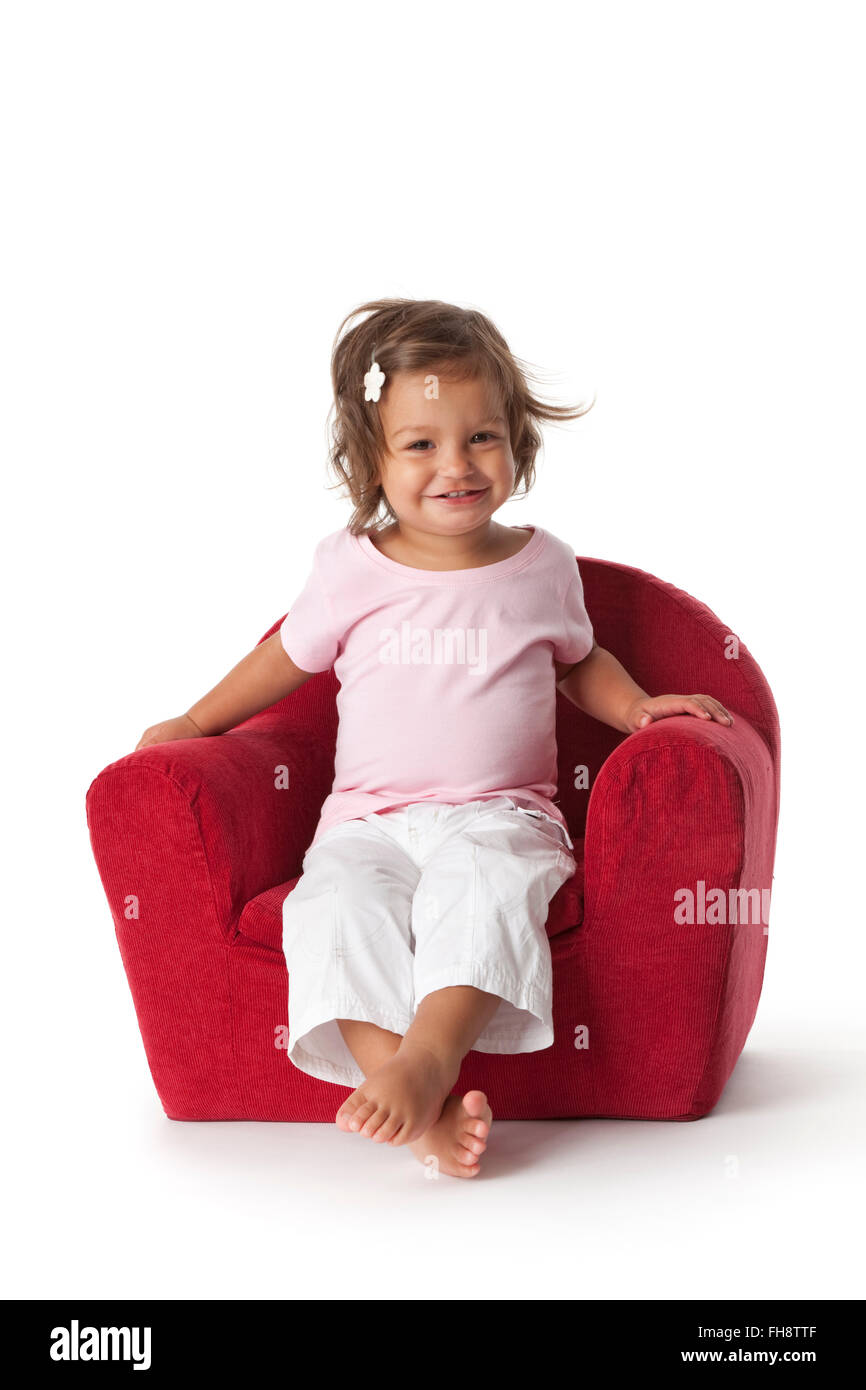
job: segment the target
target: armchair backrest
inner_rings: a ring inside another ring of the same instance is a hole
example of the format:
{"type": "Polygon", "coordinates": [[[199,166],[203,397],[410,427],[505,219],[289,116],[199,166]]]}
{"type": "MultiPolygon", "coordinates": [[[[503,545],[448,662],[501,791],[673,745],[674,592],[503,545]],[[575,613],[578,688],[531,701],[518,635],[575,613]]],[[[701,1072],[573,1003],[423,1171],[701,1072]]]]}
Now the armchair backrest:
{"type": "MultiPolygon", "coordinates": [[[[578,562],[583,583],[585,604],[598,644],[613,653],[640,686],[651,695],[671,692],[712,694],[734,714],[743,714],[765,739],[775,764],[779,756],[779,719],[774,699],[761,669],[741,641],[705,605],[682,590],[640,569],[579,555],[578,562]]],[[[559,802],[573,836],[584,836],[590,791],[601,765],[626,735],[587,716],[561,694],[557,695],[557,729],[559,802]],[[588,787],[575,789],[576,770],[584,766],[588,769],[588,787]]]]}

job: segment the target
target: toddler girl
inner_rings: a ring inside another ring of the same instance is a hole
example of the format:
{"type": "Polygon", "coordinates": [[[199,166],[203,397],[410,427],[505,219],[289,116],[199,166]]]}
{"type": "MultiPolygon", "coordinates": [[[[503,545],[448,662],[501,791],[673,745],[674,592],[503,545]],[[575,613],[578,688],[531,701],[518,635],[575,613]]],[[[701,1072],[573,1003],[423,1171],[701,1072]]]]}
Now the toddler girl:
{"type": "Polygon", "coordinates": [[[381,1144],[404,1146],[452,1177],[475,1177],[490,1134],[493,1115],[483,1092],[453,1093],[467,1051],[507,1054],[545,1049],[553,1043],[551,957],[545,926],[550,899],[575,870],[573,844],[556,796],[555,690],[581,709],[627,734],[664,716],[682,714],[733,722],[721,703],[706,694],[649,696],[594,638],[572,545],[536,525],[505,526],[493,519],[504,502],[532,485],[541,421],[573,419],[586,412],[538,401],[501,334],[484,314],[437,301],[390,299],[364,303],[340,324],[331,362],[335,409],[331,463],[355,506],[348,525],[318,541],[309,578],[280,628],[186,714],[149,729],[137,745],[219,734],[298,689],[312,674],[333,669],[340,683],[335,776],[295,887],[284,903],[283,942],[290,980],[288,1060],[312,1076],[354,1089],[335,1114],[338,1127],[381,1144]],[[343,335],[347,322],[368,315],[343,335]]]}

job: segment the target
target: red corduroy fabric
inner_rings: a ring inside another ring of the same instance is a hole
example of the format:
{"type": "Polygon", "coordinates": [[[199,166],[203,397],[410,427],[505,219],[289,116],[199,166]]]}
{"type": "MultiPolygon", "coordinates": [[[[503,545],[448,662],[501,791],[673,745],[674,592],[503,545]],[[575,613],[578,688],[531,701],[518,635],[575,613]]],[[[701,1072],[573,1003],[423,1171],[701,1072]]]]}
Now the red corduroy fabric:
{"type": "MultiPolygon", "coordinates": [[[[742,644],[731,654],[729,629],[690,595],[636,568],[578,556],[587,607],[599,644],[612,651],[649,694],[703,692],[717,696],[736,718],[732,728],[686,715],[665,719],[627,737],[583,714],[559,693],[557,699],[559,799],[575,844],[578,871],[551,902],[547,927],[553,958],[555,1044],[545,1051],[513,1056],[467,1055],[459,1085],[486,1090],[497,1118],[611,1117],[684,1120],[701,1117],[714,1107],[747,1039],[760,995],[767,944],[766,920],[676,923],[674,894],[685,889],[770,891],[780,804],[780,733],[777,709],[762,671],[742,644]]],[[[299,691],[221,737],[168,743],[127,755],[100,772],[87,791],[88,825],[154,1083],[169,1118],[330,1121],[349,1090],[306,1076],[286,1058],[288,978],[281,944],[283,899],[294,886],[333,778],[337,680],[330,671],[313,676],[299,691]]]]}

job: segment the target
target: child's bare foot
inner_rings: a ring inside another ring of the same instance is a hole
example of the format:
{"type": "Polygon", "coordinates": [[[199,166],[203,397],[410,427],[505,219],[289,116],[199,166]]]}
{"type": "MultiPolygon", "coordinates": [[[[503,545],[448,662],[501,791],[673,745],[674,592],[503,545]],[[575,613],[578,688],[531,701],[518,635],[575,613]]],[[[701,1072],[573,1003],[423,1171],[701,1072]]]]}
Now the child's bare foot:
{"type": "Polygon", "coordinates": [[[422,1044],[415,1044],[404,1039],[395,1055],[369,1076],[340,1107],[335,1118],[336,1125],[345,1131],[359,1133],[379,1143],[389,1143],[395,1147],[409,1143],[425,1134],[438,1119],[442,1111],[444,1101],[459,1075],[460,1061],[437,1053],[422,1044]]]}
{"type": "Polygon", "coordinates": [[[483,1092],[474,1089],[461,1098],[451,1094],[446,1100],[439,1118],[430,1129],[410,1146],[413,1153],[425,1166],[432,1155],[437,1161],[437,1170],[456,1177],[475,1177],[480,1171],[480,1159],[484,1152],[492,1123],[492,1112],[483,1092]]]}

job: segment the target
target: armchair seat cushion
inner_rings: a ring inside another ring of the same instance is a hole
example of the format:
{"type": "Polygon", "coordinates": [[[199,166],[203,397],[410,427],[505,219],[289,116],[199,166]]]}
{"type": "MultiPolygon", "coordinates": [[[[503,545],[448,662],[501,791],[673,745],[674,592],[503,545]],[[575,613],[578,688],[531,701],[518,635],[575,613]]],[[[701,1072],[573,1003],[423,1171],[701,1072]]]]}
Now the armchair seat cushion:
{"type": "MultiPolygon", "coordinates": [[[[241,913],[237,931],[247,939],[282,953],[282,910],[284,901],[300,879],[295,877],[252,898],[241,913]]],[[[582,923],[583,915],[584,841],[573,837],[576,872],[556,892],[550,902],[546,928],[548,938],[552,938],[582,923]]]]}

